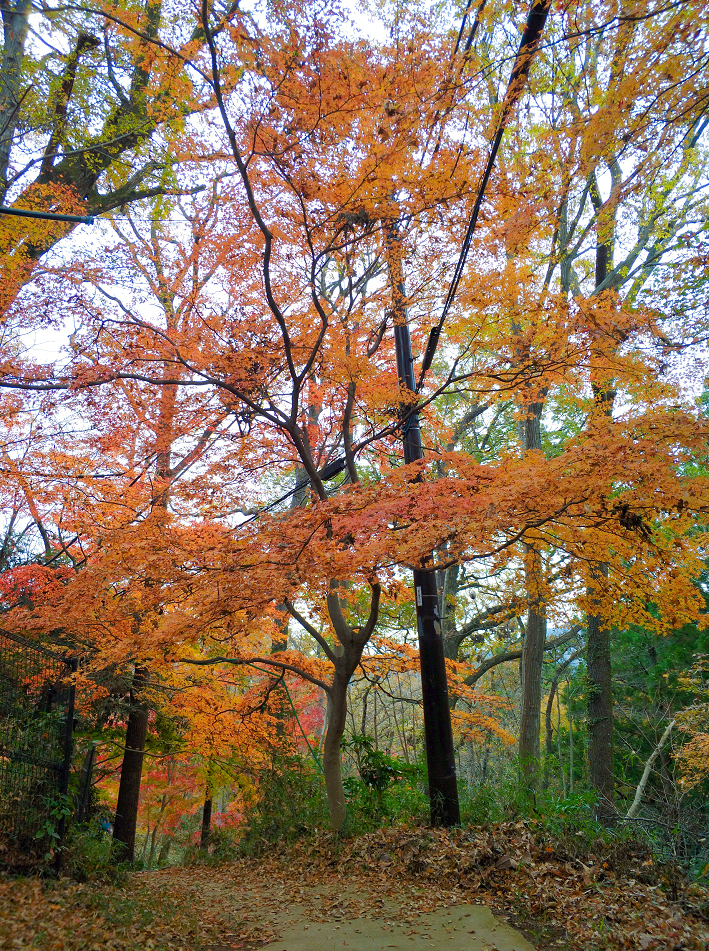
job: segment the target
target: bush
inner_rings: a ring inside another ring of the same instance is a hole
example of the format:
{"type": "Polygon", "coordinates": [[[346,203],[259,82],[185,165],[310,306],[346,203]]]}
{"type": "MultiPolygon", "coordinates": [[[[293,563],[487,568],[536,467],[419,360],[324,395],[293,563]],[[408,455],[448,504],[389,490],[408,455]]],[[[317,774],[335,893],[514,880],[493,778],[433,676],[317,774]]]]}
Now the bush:
{"type": "Polygon", "coordinates": [[[259,794],[255,801],[246,807],[244,829],[239,848],[243,854],[258,854],[271,843],[281,840],[289,841],[330,826],[323,774],[309,761],[295,756],[274,761],[271,769],[262,775],[259,785],[259,794]]]}
{"type": "Polygon", "coordinates": [[[583,790],[564,797],[555,792],[535,788],[515,776],[495,787],[485,786],[461,791],[461,817],[463,824],[474,826],[507,821],[530,820],[542,831],[555,838],[571,834],[583,836],[589,842],[608,833],[596,820],[594,811],[595,797],[589,790],[583,790]]]}
{"type": "Polygon", "coordinates": [[[208,849],[202,849],[199,842],[187,846],[182,861],[184,865],[217,865],[235,860],[241,853],[240,833],[232,829],[213,827],[210,830],[208,849]]]}
{"type": "Polygon", "coordinates": [[[61,855],[61,867],[63,873],[79,881],[100,880],[118,883],[124,879],[129,867],[127,863],[117,864],[112,860],[112,836],[101,827],[99,816],[87,824],[75,825],[69,829],[61,855]]]}
{"type": "Polygon", "coordinates": [[[409,764],[375,749],[373,740],[367,736],[355,735],[342,744],[344,751],[350,753],[359,774],[345,780],[344,784],[347,796],[347,819],[343,832],[347,834],[358,834],[378,828],[383,822],[407,825],[418,825],[425,821],[428,814],[428,801],[426,795],[426,769],[421,763],[409,764]]]}

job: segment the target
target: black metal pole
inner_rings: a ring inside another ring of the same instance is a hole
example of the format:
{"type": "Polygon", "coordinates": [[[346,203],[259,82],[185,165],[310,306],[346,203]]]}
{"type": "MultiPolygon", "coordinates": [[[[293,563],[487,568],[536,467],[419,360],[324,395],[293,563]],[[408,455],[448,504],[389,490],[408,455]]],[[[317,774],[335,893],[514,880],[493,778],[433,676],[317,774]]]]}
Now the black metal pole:
{"type": "MultiPolygon", "coordinates": [[[[422,563],[422,567],[413,571],[420,659],[425,738],[429,788],[431,824],[435,826],[451,826],[460,823],[460,816],[455,765],[455,758],[437,589],[433,568],[425,570],[426,563],[432,563],[429,555],[422,563]]],[[[397,225],[393,223],[387,229],[389,265],[392,284],[394,332],[398,377],[401,386],[415,399],[415,384],[413,359],[407,314],[400,241],[397,225]]],[[[423,458],[419,414],[417,410],[411,412],[411,404],[404,403],[402,411],[407,418],[403,428],[404,459],[407,464],[423,458]]]]}
{"type": "MultiPolygon", "coordinates": [[[[73,747],[73,738],[75,707],[75,699],[76,689],[74,676],[78,669],[78,658],[64,658],[71,672],[69,691],[66,709],[66,714],[64,740],[63,761],[60,776],[60,794],[63,798],[67,797],[69,785],[73,747]]],[[[62,861],[64,841],[66,830],[66,816],[62,815],[58,826],[59,842],[59,847],[56,852],[55,859],[55,869],[60,870],[62,861]]]]}
{"type": "Polygon", "coordinates": [[[28,209],[20,209],[4,206],[0,206],[0,214],[5,214],[14,216],[45,220],[50,220],[68,222],[76,222],[88,224],[93,224],[95,219],[91,216],[83,216],[45,212],[41,212],[28,209]]]}

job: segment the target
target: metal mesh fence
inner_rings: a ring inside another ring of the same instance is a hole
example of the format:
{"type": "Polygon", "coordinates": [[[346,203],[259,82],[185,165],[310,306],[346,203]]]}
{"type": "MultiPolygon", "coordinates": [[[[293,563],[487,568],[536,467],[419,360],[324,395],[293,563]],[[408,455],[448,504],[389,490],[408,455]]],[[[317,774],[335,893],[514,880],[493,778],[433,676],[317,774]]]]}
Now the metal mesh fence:
{"type": "Polygon", "coordinates": [[[73,667],[72,661],[19,636],[0,631],[0,862],[15,864],[24,859],[30,860],[47,845],[37,836],[46,826],[58,796],[67,792],[71,752],[71,735],[73,715],[73,689],[70,678],[73,667]]]}

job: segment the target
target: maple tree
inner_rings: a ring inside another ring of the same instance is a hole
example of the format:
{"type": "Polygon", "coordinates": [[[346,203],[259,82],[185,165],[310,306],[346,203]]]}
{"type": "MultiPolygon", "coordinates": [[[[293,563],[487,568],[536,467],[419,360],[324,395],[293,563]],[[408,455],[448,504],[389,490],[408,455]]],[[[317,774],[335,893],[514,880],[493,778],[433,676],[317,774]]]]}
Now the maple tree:
{"type": "MultiPolygon", "coordinates": [[[[152,196],[202,188],[200,184],[177,186],[174,170],[182,157],[174,151],[175,133],[205,106],[198,83],[185,71],[185,53],[199,45],[199,33],[187,14],[176,24],[170,4],[157,0],[137,0],[117,7],[109,3],[86,8],[46,3],[37,8],[26,0],[12,0],[3,6],[3,44],[0,77],[0,202],[13,208],[93,216],[152,196]]],[[[4,261],[1,311],[4,317],[22,285],[30,278],[39,260],[77,226],[71,222],[39,222],[5,213],[0,216],[0,246],[4,261]]]]}
{"type": "MultiPolygon", "coordinates": [[[[338,711],[338,717],[342,715],[346,686],[352,671],[359,660],[362,648],[369,636],[375,620],[379,595],[379,586],[375,583],[372,587],[374,594],[370,611],[371,622],[358,637],[361,641],[354,651],[352,657],[343,658],[340,663],[344,667],[332,688],[338,691],[338,698],[335,707],[338,711]]],[[[311,453],[307,448],[302,445],[302,437],[300,431],[294,427],[294,420],[290,421],[281,414],[281,419],[277,417],[276,422],[281,424],[296,445],[305,469],[312,475],[315,471],[311,453]]],[[[342,731],[342,726],[335,728],[333,734],[335,738],[333,751],[329,750],[327,740],[325,755],[326,764],[331,763],[330,770],[339,771],[339,737],[342,731]]],[[[291,344],[287,331],[285,335],[286,357],[291,370],[291,376],[295,373],[291,351],[291,344]]],[[[347,231],[349,219],[345,218],[345,223],[340,222],[335,233],[340,236],[347,231]]],[[[340,636],[344,636],[349,639],[353,639],[353,632],[347,628],[343,627],[340,636]]],[[[341,778],[336,776],[335,783],[340,786],[339,799],[340,808],[342,808],[341,785],[341,778]]],[[[301,373],[295,381],[299,389],[300,388],[306,373],[301,373]]],[[[351,458],[349,462],[350,476],[356,475],[351,458]]],[[[333,610],[337,610],[335,596],[331,594],[331,602],[333,606],[333,610]]],[[[348,401],[353,402],[354,390],[351,386],[352,391],[348,396],[348,401]]],[[[313,350],[313,357],[309,362],[313,364],[317,349],[313,350]]],[[[243,398],[243,392],[237,392],[237,396],[243,398]]],[[[236,389],[235,384],[231,383],[230,389],[236,389]]],[[[321,317],[324,317],[324,312],[320,306],[321,317]]],[[[340,617],[341,623],[345,624],[344,617],[340,617]]],[[[307,430],[303,435],[307,441],[307,430]]],[[[253,362],[249,368],[253,372],[253,362]]],[[[320,495],[324,494],[320,485],[320,495]]],[[[276,312],[276,319],[279,320],[279,314],[276,312]]],[[[280,324],[284,324],[281,316],[280,324]]],[[[271,239],[266,234],[267,241],[271,239]]],[[[347,412],[352,412],[350,406],[347,412]]],[[[253,385],[250,379],[248,384],[253,385]]],[[[269,291],[267,286],[267,296],[269,291]]],[[[345,438],[349,434],[345,433],[345,438]]]]}
{"type": "MultiPolygon", "coordinates": [[[[658,345],[654,363],[647,364],[642,378],[650,393],[672,347],[683,349],[705,337],[704,324],[688,325],[687,316],[675,310],[664,315],[672,329],[668,336],[655,321],[662,315],[653,286],[664,267],[673,268],[678,250],[693,242],[704,201],[705,165],[699,143],[705,126],[701,95],[692,83],[674,83],[671,75],[685,75],[704,67],[700,26],[690,28],[682,13],[646,10],[636,20],[626,12],[615,21],[602,9],[575,7],[551,25],[552,34],[569,38],[540,51],[540,64],[530,80],[529,104],[547,121],[534,127],[522,117],[510,136],[501,165],[502,193],[484,247],[505,248],[509,285],[505,299],[513,334],[512,344],[517,360],[547,358],[554,350],[562,355],[570,340],[568,332],[589,335],[586,386],[593,386],[601,412],[611,412],[616,392],[630,386],[637,394],[642,372],[640,363],[630,364],[633,338],[645,349],[654,335],[658,345]],[[543,321],[550,321],[549,299],[556,288],[573,305],[561,307],[561,338],[554,340],[548,323],[542,335],[534,323],[546,297],[543,321]],[[595,296],[599,297],[586,318],[572,324],[595,296]],[[646,58],[647,48],[658,41],[662,51],[646,58]],[[607,308],[606,325],[599,326],[599,314],[607,308]],[[502,203],[502,197],[513,204],[511,214],[502,203]],[[607,199],[600,184],[608,180],[607,199]],[[584,24],[574,35],[572,24],[584,24]]],[[[603,797],[612,798],[612,759],[608,631],[593,610],[588,617],[589,656],[597,658],[588,670],[598,687],[590,692],[592,781],[603,797]]],[[[539,555],[528,589],[530,605],[523,658],[527,709],[521,729],[521,752],[532,764],[539,752],[539,695],[545,622],[539,615],[539,555]]],[[[541,420],[545,405],[558,394],[559,381],[541,370],[518,403],[525,419],[520,433],[525,449],[541,449],[541,420]]],[[[596,601],[603,559],[590,567],[589,605],[596,601]]],[[[486,405],[479,400],[466,406],[468,426],[483,413],[486,405]]]]}
{"type": "MultiPolygon", "coordinates": [[[[469,262],[444,328],[446,340],[420,389],[423,438],[433,444],[425,462],[402,467],[398,440],[416,401],[397,380],[392,332],[396,305],[387,258],[387,231],[400,229],[409,322],[415,346],[424,351],[432,314],[440,311],[443,281],[475,203],[487,132],[499,113],[494,69],[517,48],[516,22],[503,7],[480,9],[476,38],[452,56],[449,24],[417,11],[389,11],[389,41],[343,40],[341,10],[288,4],[261,18],[204,4],[186,57],[205,85],[182,90],[182,110],[200,107],[205,124],[171,126],[170,147],[186,161],[170,191],[188,192],[203,155],[214,157],[210,188],[184,201],[147,198],[115,216],[110,248],[15,276],[9,327],[35,327],[39,318],[61,325],[69,302],[77,319],[66,352],[51,368],[8,355],[3,378],[14,445],[7,450],[4,488],[16,523],[22,508],[38,526],[50,566],[5,573],[12,623],[34,631],[54,630],[58,613],[66,635],[97,650],[101,663],[128,661],[152,672],[246,666],[301,676],[329,697],[324,760],[332,824],[340,829],[345,815],[340,749],[352,676],[372,664],[370,643],[383,611],[404,610],[407,570],[429,565],[442,576],[443,623],[452,655],[471,634],[526,615],[520,752],[532,769],[539,754],[542,667],[548,617],[576,630],[584,613],[592,657],[600,640],[596,722],[609,724],[607,630],[633,616],[661,631],[702,611],[692,583],[705,555],[696,527],[707,507],[706,485],[688,466],[705,449],[706,425],[667,370],[671,355],[703,340],[706,327],[688,328],[695,313],[662,306],[663,280],[692,259],[703,204],[702,101],[685,76],[697,42],[683,27],[687,11],[612,14],[580,3],[553,15],[553,41],[542,49],[491,181],[469,262]],[[495,577],[494,599],[465,617],[464,573],[495,577]],[[491,452],[471,444],[476,425],[506,420],[509,428],[491,452]],[[295,651],[283,634],[287,615],[311,642],[295,651]],[[570,421],[564,432],[546,433],[545,413],[570,421]],[[299,504],[260,510],[286,489],[299,504]],[[66,421],[70,413],[92,424],[78,439],[66,421]],[[650,42],[657,55],[637,61],[650,42]]],[[[601,763],[595,785],[606,795],[610,739],[598,731],[590,759],[601,763]]],[[[460,706],[487,702],[455,681],[460,706]]],[[[474,687],[480,671],[461,672],[474,687]]]]}

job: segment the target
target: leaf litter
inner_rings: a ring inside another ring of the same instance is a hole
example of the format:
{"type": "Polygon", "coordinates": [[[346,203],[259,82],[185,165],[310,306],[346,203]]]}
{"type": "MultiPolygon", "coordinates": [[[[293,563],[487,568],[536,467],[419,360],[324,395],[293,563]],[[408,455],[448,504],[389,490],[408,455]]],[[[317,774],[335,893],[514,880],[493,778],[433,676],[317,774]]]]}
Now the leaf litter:
{"type": "Polygon", "coordinates": [[[33,949],[40,951],[120,951],[178,949],[193,951],[251,951],[278,938],[287,922],[342,922],[361,918],[405,925],[418,934],[419,915],[470,903],[487,905],[496,916],[521,931],[539,951],[701,951],[709,950],[709,890],[680,882],[639,843],[597,841],[590,845],[581,838],[552,839],[526,821],[452,830],[390,828],[347,839],[325,833],[290,845],[264,845],[264,855],[245,857],[224,865],[177,866],[149,873],[131,873],[121,886],[21,878],[0,878],[0,950],[33,949]]]}

